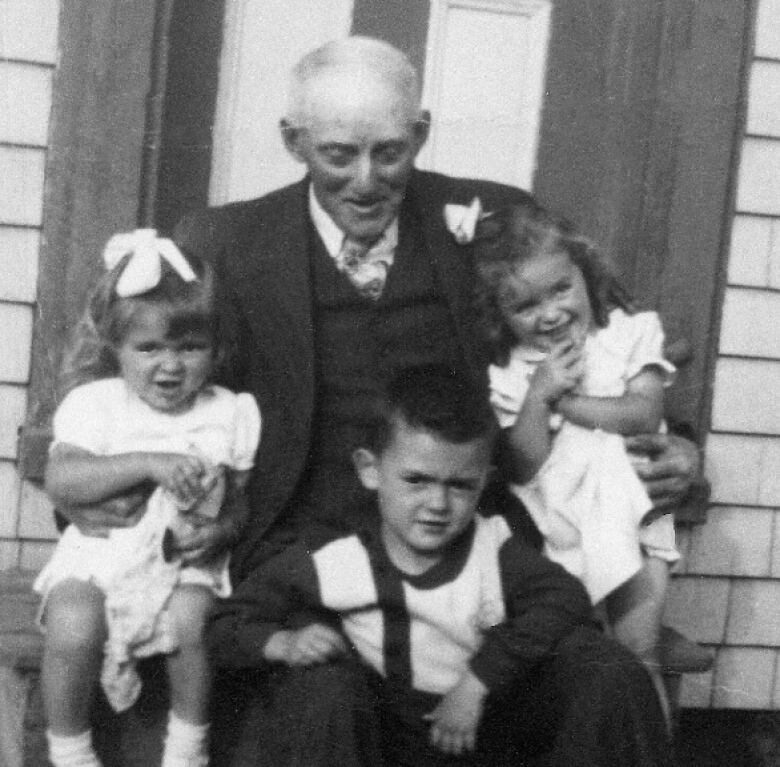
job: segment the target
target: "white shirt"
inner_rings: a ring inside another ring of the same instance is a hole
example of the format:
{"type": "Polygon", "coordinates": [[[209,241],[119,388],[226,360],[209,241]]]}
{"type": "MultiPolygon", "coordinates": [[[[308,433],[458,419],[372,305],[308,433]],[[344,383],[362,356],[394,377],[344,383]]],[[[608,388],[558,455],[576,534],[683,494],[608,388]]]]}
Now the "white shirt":
{"type": "MultiPolygon", "coordinates": [[[[321,238],[330,256],[335,259],[341,251],[346,236],[336,223],[319,202],[313,190],[313,186],[310,184],[308,197],[309,201],[309,212],[317,232],[321,238]]],[[[396,217],[388,226],[381,237],[388,239],[388,244],[393,252],[397,246],[398,238],[398,218],[396,217]]]]}

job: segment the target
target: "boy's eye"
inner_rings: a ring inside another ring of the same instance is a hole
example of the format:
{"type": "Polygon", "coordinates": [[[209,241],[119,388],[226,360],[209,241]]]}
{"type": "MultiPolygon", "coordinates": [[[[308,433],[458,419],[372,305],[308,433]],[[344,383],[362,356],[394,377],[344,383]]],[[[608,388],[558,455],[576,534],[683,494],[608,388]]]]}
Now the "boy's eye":
{"type": "Polygon", "coordinates": [[[210,344],[204,341],[191,341],[183,343],[180,347],[180,350],[184,352],[197,352],[204,351],[210,348],[210,344]]]}
{"type": "Polygon", "coordinates": [[[458,492],[465,493],[470,493],[475,491],[477,487],[476,483],[468,480],[461,481],[454,481],[450,483],[450,488],[458,492]]]}

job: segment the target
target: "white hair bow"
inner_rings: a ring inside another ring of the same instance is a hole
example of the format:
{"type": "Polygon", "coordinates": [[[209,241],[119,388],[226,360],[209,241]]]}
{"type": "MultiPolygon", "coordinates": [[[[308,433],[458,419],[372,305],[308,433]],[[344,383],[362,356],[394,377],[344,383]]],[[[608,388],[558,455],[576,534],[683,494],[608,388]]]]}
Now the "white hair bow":
{"type": "Polygon", "coordinates": [[[476,225],[482,214],[482,206],[479,198],[475,197],[469,206],[450,204],[445,205],[444,210],[445,223],[448,229],[453,235],[457,243],[462,245],[472,242],[475,233],[476,225]]]}
{"type": "Polygon", "coordinates": [[[112,236],[105,247],[103,257],[106,268],[111,271],[127,254],[131,256],[116,285],[116,294],[121,297],[138,296],[158,286],[162,273],[162,259],[164,259],[185,282],[195,281],[197,276],[179,249],[170,239],[157,237],[156,229],[138,229],[129,233],[122,233],[112,236]]]}

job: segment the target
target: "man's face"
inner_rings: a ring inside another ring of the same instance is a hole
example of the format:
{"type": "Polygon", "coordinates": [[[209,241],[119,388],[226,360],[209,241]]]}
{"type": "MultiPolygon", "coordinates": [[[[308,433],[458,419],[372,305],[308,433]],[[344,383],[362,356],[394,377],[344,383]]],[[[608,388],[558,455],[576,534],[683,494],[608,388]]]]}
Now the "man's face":
{"type": "Polygon", "coordinates": [[[282,125],[286,145],[295,158],[307,165],[317,200],[343,232],[352,238],[369,243],[377,239],[398,214],[417,153],[427,137],[427,122],[420,122],[409,102],[395,85],[369,73],[351,73],[342,71],[322,75],[310,83],[305,117],[302,125],[282,125]]]}
{"type": "Polygon", "coordinates": [[[397,420],[391,441],[379,455],[365,449],[355,451],[355,461],[362,485],[377,492],[381,519],[382,538],[391,560],[401,569],[411,574],[423,572],[440,559],[446,549],[471,523],[488,473],[491,452],[490,441],[486,436],[463,443],[452,443],[428,431],[411,427],[402,420],[397,420]]]}

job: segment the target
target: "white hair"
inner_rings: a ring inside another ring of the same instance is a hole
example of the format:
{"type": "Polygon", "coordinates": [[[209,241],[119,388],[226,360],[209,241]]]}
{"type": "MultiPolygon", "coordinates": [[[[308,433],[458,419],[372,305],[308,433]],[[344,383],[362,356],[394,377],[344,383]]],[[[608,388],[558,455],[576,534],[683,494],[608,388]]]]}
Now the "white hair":
{"type": "Polygon", "coordinates": [[[405,54],[387,42],[370,37],[353,36],[331,41],[312,51],[301,58],[292,70],[288,89],[287,118],[294,125],[304,124],[309,116],[310,84],[320,76],[341,71],[351,77],[365,75],[376,77],[391,85],[407,104],[411,116],[416,119],[420,109],[421,87],[417,71],[405,54]]]}

